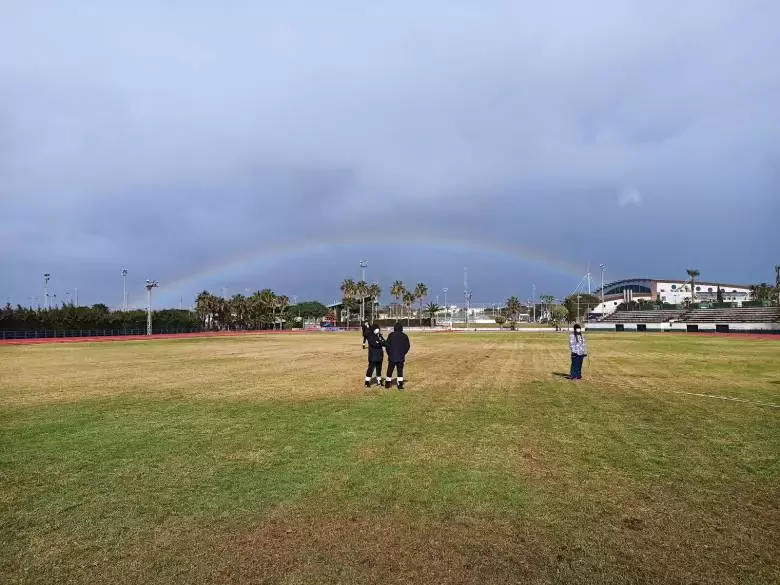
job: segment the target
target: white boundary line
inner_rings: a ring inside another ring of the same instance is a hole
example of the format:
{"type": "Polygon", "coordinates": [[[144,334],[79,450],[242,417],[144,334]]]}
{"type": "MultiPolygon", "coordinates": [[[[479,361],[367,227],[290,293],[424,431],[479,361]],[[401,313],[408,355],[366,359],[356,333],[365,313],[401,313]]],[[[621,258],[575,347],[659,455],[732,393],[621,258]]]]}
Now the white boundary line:
{"type": "Polygon", "coordinates": [[[679,394],[716,399],[733,401],[773,408],[780,408],[780,404],[767,403],[748,400],[732,397],[687,392],[683,391],[665,390],[659,390],[662,392],[679,394]]]}

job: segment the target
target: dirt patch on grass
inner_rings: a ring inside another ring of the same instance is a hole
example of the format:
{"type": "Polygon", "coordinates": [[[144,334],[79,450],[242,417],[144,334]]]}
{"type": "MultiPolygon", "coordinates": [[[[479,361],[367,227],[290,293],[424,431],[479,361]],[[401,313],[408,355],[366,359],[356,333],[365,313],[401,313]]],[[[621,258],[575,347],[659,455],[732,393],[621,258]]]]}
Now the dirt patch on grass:
{"type": "Polygon", "coordinates": [[[461,517],[447,521],[410,517],[400,512],[378,517],[369,517],[360,513],[331,512],[316,516],[294,515],[272,518],[225,544],[219,556],[225,561],[215,568],[214,580],[235,583],[427,583],[495,584],[547,582],[545,575],[552,555],[545,549],[543,536],[527,528],[502,521],[461,517]]]}

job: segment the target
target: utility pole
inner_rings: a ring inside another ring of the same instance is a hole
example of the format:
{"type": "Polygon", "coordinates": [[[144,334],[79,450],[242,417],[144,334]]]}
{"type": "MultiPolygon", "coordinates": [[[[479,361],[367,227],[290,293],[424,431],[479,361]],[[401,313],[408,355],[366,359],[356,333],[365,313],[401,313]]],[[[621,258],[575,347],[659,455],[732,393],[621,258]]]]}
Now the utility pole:
{"type": "Polygon", "coordinates": [[[122,269],[121,273],[122,277],[123,285],[123,297],[122,310],[127,312],[127,302],[126,281],[126,277],[128,273],[128,269],[122,269]]]}
{"type": "Polygon", "coordinates": [[[156,280],[146,280],[146,288],[148,292],[147,322],[147,336],[151,336],[152,334],[152,289],[159,286],[156,280]]]}
{"type": "Polygon", "coordinates": [[[44,273],[44,294],[45,292],[44,301],[44,308],[48,309],[49,307],[48,283],[50,279],[50,273],[44,273]]]}
{"type": "Polygon", "coordinates": [[[532,286],[532,296],[533,316],[533,321],[536,322],[536,304],[535,300],[536,286],[534,283],[532,286]]]}

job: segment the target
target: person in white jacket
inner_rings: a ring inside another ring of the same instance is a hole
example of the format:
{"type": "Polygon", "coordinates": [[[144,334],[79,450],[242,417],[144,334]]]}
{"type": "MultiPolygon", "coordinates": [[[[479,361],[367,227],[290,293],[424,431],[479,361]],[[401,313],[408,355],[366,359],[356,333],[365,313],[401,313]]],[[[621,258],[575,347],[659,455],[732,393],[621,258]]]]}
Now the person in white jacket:
{"type": "Polygon", "coordinates": [[[584,359],[587,355],[587,344],[581,332],[580,324],[574,324],[573,331],[569,338],[569,343],[571,355],[571,366],[569,379],[576,380],[582,379],[582,366],[584,359]]]}

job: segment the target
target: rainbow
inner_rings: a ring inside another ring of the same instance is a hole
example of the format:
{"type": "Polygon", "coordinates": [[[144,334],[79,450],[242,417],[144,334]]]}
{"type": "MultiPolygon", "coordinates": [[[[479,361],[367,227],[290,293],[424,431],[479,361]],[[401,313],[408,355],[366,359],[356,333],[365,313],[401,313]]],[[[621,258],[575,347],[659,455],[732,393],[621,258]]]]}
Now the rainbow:
{"type": "MultiPolygon", "coordinates": [[[[286,259],[295,256],[304,256],[311,253],[358,245],[365,247],[380,245],[399,247],[420,246],[427,246],[447,249],[450,254],[453,250],[470,251],[479,251],[496,254],[524,262],[538,265],[546,270],[579,279],[585,272],[584,265],[575,264],[524,246],[496,242],[473,240],[463,237],[431,235],[403,234],[400,243],[398,233],[382,235],[372,235],[368,238],[364,235],[352,234],[313,239],[302,239],[275,245],[258,250],[253,248],[235,256],[212,264],[167,282],[161,278],[158,294],[167,295],[186,289],[205,288],[199,283],[219,277],[224,277],[249,268],[258,263],[286,259]]],[[[133,304],[138,306],[145,305],[145,297],[139,296],[133,304]]]]}

